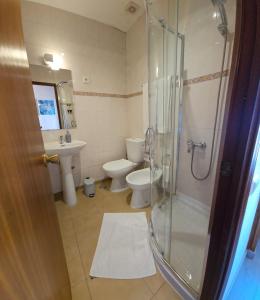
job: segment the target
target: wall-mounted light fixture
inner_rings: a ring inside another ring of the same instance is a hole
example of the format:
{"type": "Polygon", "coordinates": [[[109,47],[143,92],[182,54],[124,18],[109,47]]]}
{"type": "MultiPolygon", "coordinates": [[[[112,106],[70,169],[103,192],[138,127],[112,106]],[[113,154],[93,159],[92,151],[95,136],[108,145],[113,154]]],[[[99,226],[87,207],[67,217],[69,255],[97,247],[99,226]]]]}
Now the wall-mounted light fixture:
{"type": "Polygon", "coordinates": [[[63,61],[63,52],[61,55],[57,54],[53,54],[45,53],[43,57],[44,64],[48,66],[53,70],[58,70],[62,67],[63,61]]]}

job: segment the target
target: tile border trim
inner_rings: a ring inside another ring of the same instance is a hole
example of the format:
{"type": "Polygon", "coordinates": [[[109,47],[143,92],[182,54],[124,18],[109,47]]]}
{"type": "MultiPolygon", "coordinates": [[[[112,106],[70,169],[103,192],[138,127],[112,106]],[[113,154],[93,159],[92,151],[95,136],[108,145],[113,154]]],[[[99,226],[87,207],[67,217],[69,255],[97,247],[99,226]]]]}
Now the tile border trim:
{"type": "MultiPolygon", "coordinates": [[[[127,99],[142,95],[143,93],[144,92],[140,91],[128,94],[124,94],[106,93],[95,92],[85,91],[73,91],[73,95],[80,96],[92,96],[108,98],[120,98],[127,99]]],[[[194,84],[201,83],[207,81],[214,80],[220,78],[221,74],[221,72],[216,72],[214,73],[213,73],[197,77],[190,79],[184,80],[183,84],[184,86],[188,86],[194,84]]],[[[229,69],[225,69],[222,74],[226,78],[229,74],[229,69]]]]}
{"type": "MultiPolygon", "coordinates": [[[[190,79],[184,80],[183,85],[185,86],[199,83],[203,82],[217,79],[221,77],[221,72],[217,72],[213,73],[197,77],[190,79]]],[[[222,72],[222,73],[224,77],[227,77],[229,74],[229,69],[227,69],[222,72]]]]}
{"type": "Polygon", "coordinates": [[[125,99],[130,98],[141,95],[144,93],[141,91],[129,94],[123,94],[105,93],[94,92],[82,91],[73,91],[73,95],[82,96],[91,96],[102,97],[119,98],[123,98],[125,99]]]}
{"type": "Polygon", "coordinates": [[[73,95],[82,96],[91,96],[104,97],[121,98],[126,98],[126,95],[121,94],[105,93],[94,92],[84,91],[73,91],[73,95]]]}
{"type": "Polygon", "coordinates": [[[138,91],[140,92],[137,92],[129,94],[126,95],[126,98],[131,98],[136,96],[140,96],[143,95],[143,91],[138,91]]]}

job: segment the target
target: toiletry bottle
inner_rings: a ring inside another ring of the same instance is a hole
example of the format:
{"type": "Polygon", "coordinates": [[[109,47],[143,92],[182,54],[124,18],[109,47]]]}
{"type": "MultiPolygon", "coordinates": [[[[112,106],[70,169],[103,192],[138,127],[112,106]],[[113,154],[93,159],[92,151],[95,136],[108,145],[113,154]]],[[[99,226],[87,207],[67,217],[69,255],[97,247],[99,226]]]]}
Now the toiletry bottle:
{"type": "Polygon", "coordinates": [[[65,139],[66,143],[71,143],[71,135],[68,129],[65,136],[65,139]]]}

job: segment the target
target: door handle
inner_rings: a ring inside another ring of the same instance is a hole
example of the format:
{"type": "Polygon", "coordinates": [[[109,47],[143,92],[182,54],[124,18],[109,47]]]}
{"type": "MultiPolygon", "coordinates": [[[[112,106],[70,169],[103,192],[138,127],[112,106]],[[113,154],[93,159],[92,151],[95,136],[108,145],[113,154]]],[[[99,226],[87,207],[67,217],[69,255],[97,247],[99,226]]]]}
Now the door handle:
{"type": "Polygon", "coordinates": [[[42,155],[43,163],[47,168],[49,162],[50,163],[58,164],[60,163],[59,159],[59,155],[57,154],[53,155],[49,155],[45,153],[45,154],[42,155]]]}

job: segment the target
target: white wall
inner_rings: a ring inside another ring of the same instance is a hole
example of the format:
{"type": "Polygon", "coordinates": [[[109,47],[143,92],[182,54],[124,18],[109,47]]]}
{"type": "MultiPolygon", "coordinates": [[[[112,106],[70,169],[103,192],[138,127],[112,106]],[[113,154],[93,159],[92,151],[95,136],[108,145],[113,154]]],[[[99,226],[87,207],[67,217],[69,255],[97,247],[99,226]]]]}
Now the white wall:
{"type": "MultiPolygon", "coordinates": [[[[138,92],[142,92],[143,84],[147,82],[147,46],[146,21],[146,16],[144,15],[138,19],[138,20],[130,29],[127,33],[126,38],[126,89],[128,94],[138,92]]],[[[129,98],[127,101],[128,111],[128,132],[129,136],[143,137],[146,129],[143,124],[143,94],[129,98]]]]}
{"type": "MultiPolygon", "coordinates": [[[[22,10],[23,27],[29,62],[33,64],[43,64],[42,58],[44,53],[64,53],[64,61],[63,68],[70,69],[72,72],[74,91],[109,93],[120,95],[124,95],[126,90],[126,34],[110,26],[70,13],[61,10],[27,1],[22,1],[22,10]],[[89,84],[83,84],[82,80],[83,76],[87,76],[91,79],[89,84]]],[[[125,151],[124,138],[128,136],[127,121],[127,99],[121,98],[83,95],[74,97],[76,119],[78,125],[77,129],[71,130],[72,137],[86,141],[88,145],[81,151],[81,161],[77,156],[74,160],[75,170],[75,178],[77,185],[85,176],[91,176],[97,179],[103,178],[102,164],[107,161],[124,157],[125,151]]],[[[58,140],[58,136],[64,134],[64,130],[59,131],[42,131],[44,142],[58,140]]],[[[55,166],[51,166],[55,192],[60,190],[59,170],[55,166]]]]}
{"type": "Polygon", "coordinates": [[[42,64],[42,57],[44,53],[64,53],[64,68],[72,70],[74,85],[74,90],[93,91],[99,92],[124,94],[126,83],[125,68],[126,46],[126,34],[110,26],[61,10],[51,7],[27,1],[22,1],[22,15],[25,40],[30,63],[42,64]],[[90,84],[86,85],[82,83],[82,76],[89,76],[91,80],[90,84]]]}

